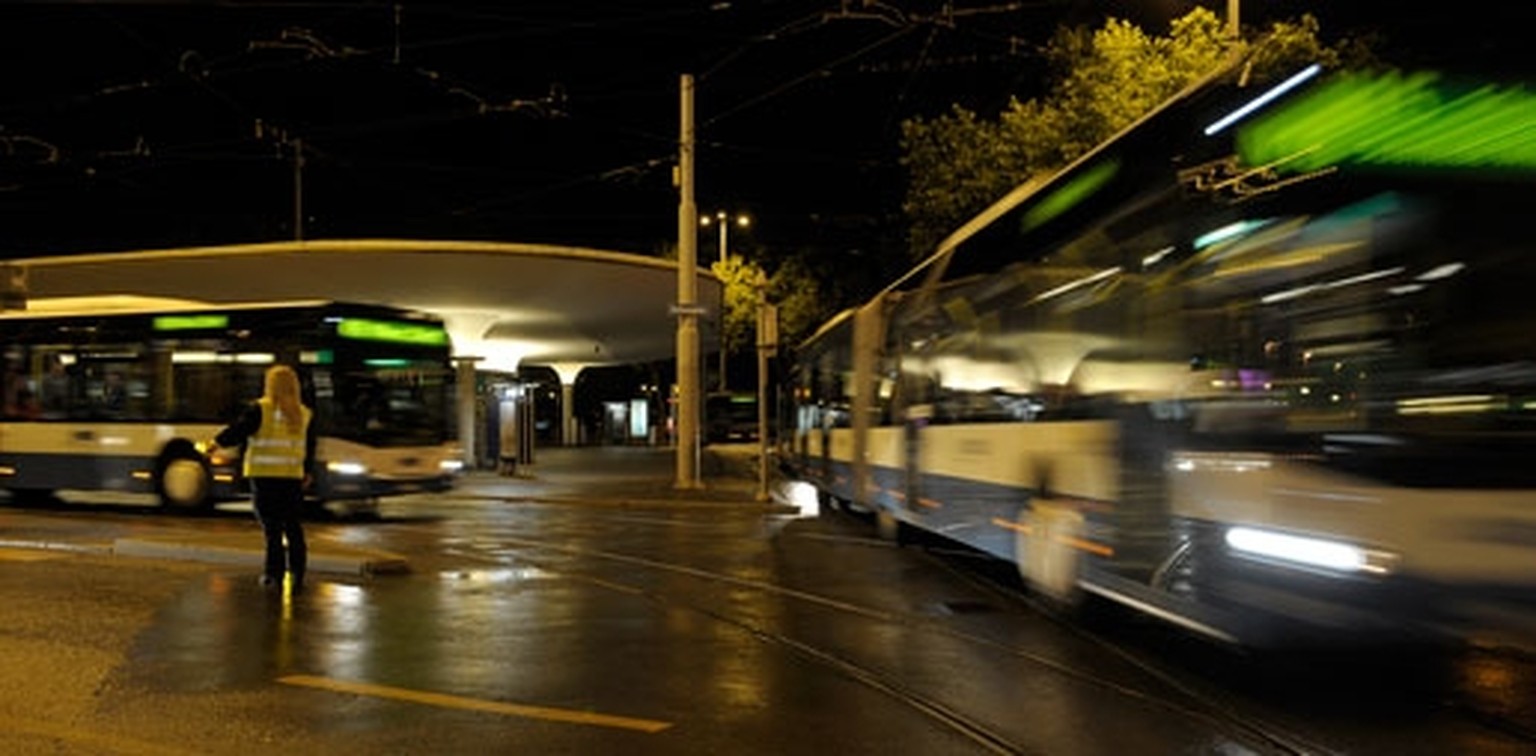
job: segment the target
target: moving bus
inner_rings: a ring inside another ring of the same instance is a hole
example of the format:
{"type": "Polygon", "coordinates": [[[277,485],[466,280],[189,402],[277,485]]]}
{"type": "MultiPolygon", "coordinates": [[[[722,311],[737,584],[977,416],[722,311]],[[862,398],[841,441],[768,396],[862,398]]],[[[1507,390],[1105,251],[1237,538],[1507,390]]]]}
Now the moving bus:
{"type": "Polygon", "coordinates": [[[1527,89],[1432,74],[1330,72],[1311,67],[1282,82],[1254,86],[1236,69],[1213,74],[1049,179],[1019,187],[950,236],[928,260],[872,300],[828,323],[799,349],[784,392],[794,403],[782,451],[794,474],[826,500],[872,513],[885,536],[919,528],[1014,563],[1030,586],[1064,607],[1105,598],[1220,641],[1248,645],[1438,639],[1505,633],[1536,616],[1536,244],[1529,208],[1536,206],[1536,99],[1527,89]]]}
{"type": "Polygon", "coordinates": [[[758,402],[755,394],[738,392],[716,392],[709,395],[706,400],[705,412],[706,440],[711,443],[719,443],[756,440],[758,433],[758,402]]]}
{"type": "Polygon", "coordinates": [[[264,371],[274,363],[288,363],[300,374],[305,402],[315,410],[318,461],[310,496],[355,510],[373,507],[378,496],[421,490],[450,488],[461,465],[453,421],[453,377],[447,333],[439,320],[425,314],[391,307],[323,301],[284,302],[241,305],[178,305],[147,308],[136,302],[89,297],[55,302],[33,301],[33,310],[0,313],[0,347],[5,365],[0,425],[0,484],[19,499],[46,498],[61,489],[107,490],[156,494],[165,507],[196,510],[248,494],[238,456],[205,458],[202,445],[262,392],[264,371]]]}

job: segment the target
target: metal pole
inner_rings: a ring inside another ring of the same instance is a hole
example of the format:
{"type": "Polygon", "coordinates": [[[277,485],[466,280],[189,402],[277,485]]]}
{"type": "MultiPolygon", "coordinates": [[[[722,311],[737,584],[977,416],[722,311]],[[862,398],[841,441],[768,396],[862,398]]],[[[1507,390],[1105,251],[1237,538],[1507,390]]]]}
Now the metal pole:
{"type": "MultiPolygon", "coordinates": [[[[727,392],[727,344],[725,332],[725,313],[722,301],[722,311],[719,315],[719,363],[718,392],[727,392]]],[[[723,271],[723,263],[727,256],[728,244],[728,214],[724,211],[718,211],[715,216],[719,226],[718,239],[718,260],[723,271]]]]}
{"type": "Polygon", "coordinates": [[[1235,40],[1239,39],[1240,35],[1240,21],[1239,17],[1240,11],[1240,0],[1228,0],[1227,5],[1227,34],[1230,39],[1235,40]]]}
{"type": "Polygon", "coordinates": [[[769,485],[769,463],[768,382],[768,358],[777,350],[777,309],[766,301],[766,280],[760,273],[757,283],[758,304],[757,324],[758,420],[758,489],[755,496],[758,501],[770,500],[769,485]]]}
{"type": "Polygon", "coordinates": [[[718,262],[723,263],[726,258],[728,251],[728,214],[724,211],[718,211],[716,215],[719,227],[718,256],[718,262]]]}
{"type": "Polygon", "coordinates": [[[676,469],[675,489],[701,489],[697,458],[700,396],[698,312],[696,302],[697,211],[694,194],[694,81],[692,75],[682,75],[681,83],[679,163],[677,177],[680,193],[678,220],[678,286],[676,350],[675,361],[678,386],[676,469]]]}

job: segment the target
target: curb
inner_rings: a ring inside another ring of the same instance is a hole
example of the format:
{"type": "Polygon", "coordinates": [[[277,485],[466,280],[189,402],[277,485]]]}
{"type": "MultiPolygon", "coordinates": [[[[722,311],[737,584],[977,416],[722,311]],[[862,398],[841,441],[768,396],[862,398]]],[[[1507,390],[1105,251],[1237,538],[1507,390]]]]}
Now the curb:
{"type": "MultiPolygon", "coordinates": [[[[264,561],[264,550],[209,545],[176,538],[120,538],[113,541],[111,552],[118,556],[196,561],[247,566],[259,569],[264,561]]],[[[313,573],[331,573],[353,575],[395,574],[409,572],[409,564],[403,556],[385,553],[373,553],[346,555],[310,550],[307,569],[313,573]]]]}
{"type": "Polygon", "coordinates": [[[734,512],[765,514],[798,514],[800,509],[791,505],[748,500],[734,501],[711,501],[656,499],[629,499],[609,497],[593,498],[554,496],[515,496],[488,494],[473,494],[464,498],[488,499],[513,503],[525,503],[559,505],[576,505],[613,508],[700,509],[724,510],[734,512]]]}

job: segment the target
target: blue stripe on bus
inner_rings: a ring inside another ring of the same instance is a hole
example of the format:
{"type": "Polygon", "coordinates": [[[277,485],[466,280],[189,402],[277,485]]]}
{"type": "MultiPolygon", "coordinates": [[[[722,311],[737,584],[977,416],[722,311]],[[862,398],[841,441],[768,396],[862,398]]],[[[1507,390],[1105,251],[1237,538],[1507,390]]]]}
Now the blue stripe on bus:
{"type": "MultiPolygon", "coordinates": [[[[918,487],[919,501],[907,501],[906,472],[897,468],[872,466],[869,471],[874,487],[870,502],[918,528],[939,534],[1005,560],[1015,561],[1017,534],[992,522],[995,518],[1015,523],[1035,493],[1033,488],[989,483],[939,474],[923,474],[918,487]]],[[[827,475],[822,480],[812,481],[835,497],[854,502],[853,472],[851,464],[831,461],[827,475]]]]}
{"type": "Polygon", "coordinates": [[[148,479],[141,480],[133,477],[133,471],[153,471],[153,459],[135,456],[125,456],[49,454],[38,455],[7,453],[0,455],[0,466],[14,470],[14,474],[0,478],[0,486],[8,488],[35,489],[91,489],[96,488],[126,492],[153,492],[153,481],[148,479]]]}

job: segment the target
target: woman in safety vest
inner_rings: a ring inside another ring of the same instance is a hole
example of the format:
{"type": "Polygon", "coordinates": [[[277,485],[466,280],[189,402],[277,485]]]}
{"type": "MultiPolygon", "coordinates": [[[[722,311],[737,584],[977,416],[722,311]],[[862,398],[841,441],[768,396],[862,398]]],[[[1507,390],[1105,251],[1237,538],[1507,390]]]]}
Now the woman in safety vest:
{"type": "Polygon", "coordinates": [[[315,447],[311,410],[301,403],[299,378],[290,366],[276,365],[266,370],[263,396],[247,408],[240,418],[217,434],[209,450],[246,444],[242,473],[252,484],[255,512],[264,532],[266,547],[264,569],[261,581],[264,586],[280,587],[285,569],[291,575],[293,591],[302,590],[307,563],[307,550],[301,519],[304,489],[309,485],[315,447]]]}

